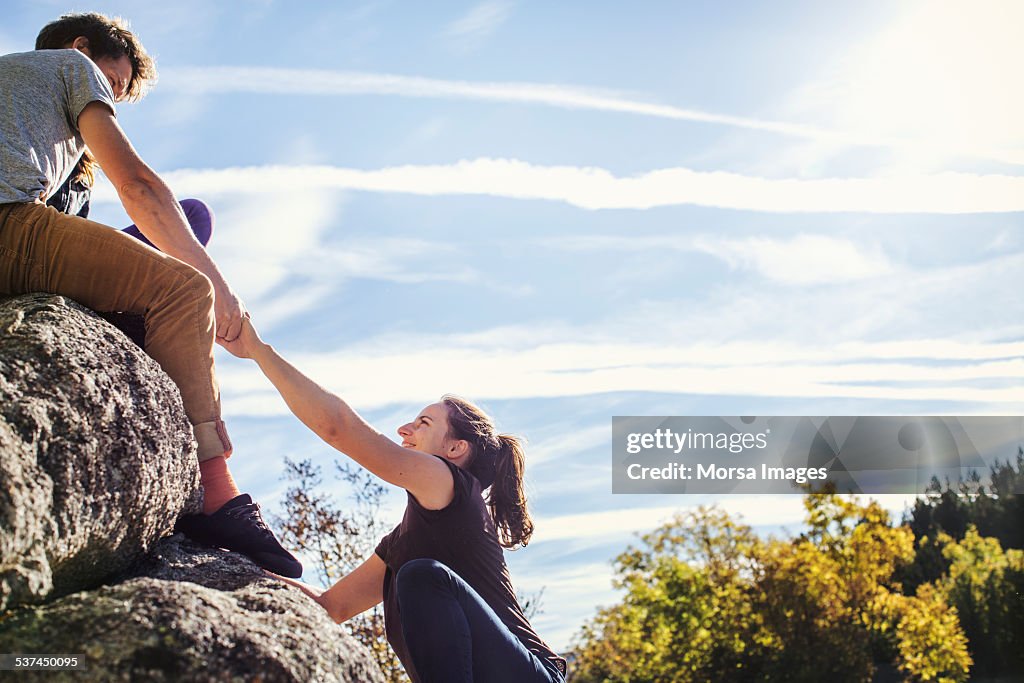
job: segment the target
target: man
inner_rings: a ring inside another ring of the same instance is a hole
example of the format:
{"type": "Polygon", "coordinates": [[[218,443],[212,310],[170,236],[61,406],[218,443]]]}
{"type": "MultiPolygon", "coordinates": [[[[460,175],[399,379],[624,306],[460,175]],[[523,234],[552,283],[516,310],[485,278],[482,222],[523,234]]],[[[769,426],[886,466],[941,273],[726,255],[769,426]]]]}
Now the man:
{"type": "Polygon", "coordinates": [[[139,100],[156,77],[153,60],[123,22],[97,14],[71,14],[43,27],[38,43],[60,45],[64,48],[0,56],[0,297],[42,290],[68,296],[95,310],[144,314],[146,332],[145,349],[178,385],[197,443],[204,494],[204,514],[183,518],[178,527],[200,542],[245,553],[263,567],[287,576],[301,576],[301,564],[278,543],[261,518],[258,505],[238,490],[225,462],[233,450],[221,417],[220,396],[214,373],[213,340],[235,340],[248,313],[211,258],[195,238],[169,188],[139,157],[116,120],[115,102],[139,100]],[[127,213],[157,250],[121,232],[76,216],[67,215],[44,205],[77,165],[86,147],[114,186],[127,213]]]}

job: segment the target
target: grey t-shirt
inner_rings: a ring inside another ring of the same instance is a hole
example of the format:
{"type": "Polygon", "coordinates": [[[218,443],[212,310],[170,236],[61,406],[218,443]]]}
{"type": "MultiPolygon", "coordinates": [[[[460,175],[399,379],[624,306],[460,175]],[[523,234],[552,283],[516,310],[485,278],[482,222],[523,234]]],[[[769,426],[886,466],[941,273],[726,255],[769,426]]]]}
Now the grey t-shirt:
{"type": "Polygon", "coordinates": [[[93,61],[77,50],[44,50],[0,56],[0,204],[32,202],[45,199],[58,190],[84,151],[84,144],[78,129],[78,118],[85,106],[93,101],[102,101],[114,112],[114,96],[108,81],[93,61]]]}

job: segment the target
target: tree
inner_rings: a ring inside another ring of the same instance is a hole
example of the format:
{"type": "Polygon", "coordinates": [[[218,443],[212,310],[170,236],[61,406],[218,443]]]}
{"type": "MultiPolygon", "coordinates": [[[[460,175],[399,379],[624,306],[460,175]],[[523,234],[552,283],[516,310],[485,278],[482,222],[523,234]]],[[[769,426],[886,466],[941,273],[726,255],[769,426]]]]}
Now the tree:
{"type": "MultiPolygon", "coordinates": [[[[343,510],[333,495],[322,491],[323,478],[320,467],[307,460],[296,462],[285,459],[285,478],[293,484],[285,492],[284,517],[276,520],[282,543],[315,557],[314,571],[321,585],[330,585],[357,567],[372,552],[380,538],[390,530],[379,518],[381,502],[385,490],[376,477],[360,468],[335,461],[336,479],[349,484],[351,504],[343,510]]],[[[401,663],[386,641],[382,608],[378,606],[347,621],[342,625],[352,636],[369,648],[386,679],[391,683],[408,683],[408,678],[401,663]]]]}
{"type": "Polygon", "coordinates": [[[930,585],[956,610],[960,624],[969,641],[968,648],[976,664],[975,673],[987,676],[1019,675],[1024,674],[1024,581],[1021,559],[1024,536],[1024,450],[1018,446],[1016,461],[996,462],[990,469],[988,487],[983,484],[977,472],[972,472],[967,479],[943,485],[934,477],[923,498],[918,499],[903,520],[914,533],[916,550],[914,562],[899,571],[897,577],[908,594],[930,585]]]}
{"type": "Polygon", "coordinates": [[[912,529],[917,545],[917,553],[914,563],[901,572],[900,579],[910,592],[923,583],[936,581],[949,570],[950,562],[943,554],[943,545],[937,541],[940,534],[945,534],[958,541],[964,538],[968,528],[973,525],[981,536],[997,538],[1002,548],[1024,549],[1024,497],[1020,494],[1024,493],[1024,448],[1019,447],[1015,462],[997,460],[990,469],[988,487],[982,484],[980,475],[973,470],[966,480],[960,479],[956,484],[946,481],[944,486],[934,477],[925,492],[925,497],[918,499],[903,521],[912,529]]]}
{"type": "Polygon", "coordinates": [[[937,582],[937,589],[943,593],[947,601],[956,608],[960,622],[969,641],[969,648],[977,666],[975,674],[990,676],[1013,674],[1024,675],[1024,552],[1014,549],[1004,550],[996,538],[981,536],[975,527],[971,526],[959,542],[945,534],[941,538],[943,556],[950,562],[949,572],[937,582]]]}
{"type": "Polygon", "coordinates": [[[893,577],[896,568],[914,558],[913,537],[908,528],[892,526],[887,512],[874,502],[863,505],[828,493],[805,496],[808,532],[796,538],[759,540],[749,527],[739,523],[720,510],[703,508],[680,516],[641,539],[641,548],[630,548],[616,559],[616,586],[625,590],[622,603],[600,611],[576,639],[574,680],[580,683],[724,681],[870,681],[876,660],[891,663],[911,680],[964,681],[971,663],[962,631],[942,592],[928,588],[911,597],[903,594],[893,577]]]}

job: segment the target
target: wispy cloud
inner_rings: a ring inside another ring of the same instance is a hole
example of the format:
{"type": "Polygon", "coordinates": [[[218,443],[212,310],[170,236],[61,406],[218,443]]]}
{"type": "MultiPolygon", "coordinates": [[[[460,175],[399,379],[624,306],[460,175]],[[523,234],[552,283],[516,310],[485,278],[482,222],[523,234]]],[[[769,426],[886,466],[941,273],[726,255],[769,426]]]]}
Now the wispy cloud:
{"type": "MultiPolygon", "coordinates": [[[[516,160],[483,158],[444,165],[412,165],[366,170],[327,166],[267,166],[173,171],[162,175],[178,193],[189,194],[239,193],[288,196],[323,189],[344,189],[429,195],[479,195],[560,201],[585,209],[641,209],[684,204],[767,212],[845,212],[946,214],[1024,211],[1024,177],[954,173],[871,178],[788,179],[776,180],[723,172],[702,172],[684,168],[662,169],[631,177],[617,177],[602,167],[539,166],[516,160]]],[[[109,184],[98,187],[97,200],[115,199],[109,184]]]]}
{"type": "Polygon", "coordinates": [[[750,238],[741,240],[701,239],[697,241],[697,248],[721,259],[732,266],[753,269],[770,280],[793,285],[828,284],[853,281],[891,274],[895,269],[878,247],[866,249],[848,240],[819,235],[800,235],[791,239],[750,238]]]}
{"type": "MultiPolygon", "coordinates": [[[[589,513],[562,515],[549,517],[537,516],[537,531],[533,540],[537,543],[573,540],[597,537],[609,540],[635,538],[638,533],[646,533],[671,520],[673,516],[689,509],[695,509],[699,503],[681,502],[673,506],[639,507],[635,506],[589,513]]],[[[749,524],[781,526],[799,524],[805,513],[801,496],[792,495],[772,496],[768,505],[765,496],[741,496],[729,495],[720,497],[714,502],[717,506],[749,524]]],[[[607,444],[611,443],[609,431],[607,444]]]]}
{"type": "MultiPolygon", "coordinates": [[[[1004,404],[1011,410],[1024,407],[1019,385],[1024,379],[1024,343],[980,344],[979,352],[993,360],[954,362],[940,356],[917,362],[892,358],[893,345],[862,344],[857,348],[869,358],[856,360],[830,349],[752,343],[711,345],[551,343],[518,350],[472,347],[429,336],[400,347],[381,339],[334,352],[298,355],[293,359],[297,365],[359,406],[376,407],[398,402],[428,402],[446,390],[484,400],[576,396],[622,391],[635,391],[767,397],[802,397],[922,401],[942,400],[961,403],[1004,404]],[[403,377],[401,384],[380,382],[380,377],[403,377]]],[[[235,413],[282,414],[284,408],[263,378],[249,366],[233,366],[222,376],[227,409],[235,413]]],[[[942,343],[925,340],[920,347],[931,352],[941,347],[942,343]]]]}
{"type": "Polygon", "coordinates": [[[791,238],[751,237],[739,239],[726,239],[705,235],[632,236],[576,236],[543,240],[545,246],[573,251],[590,251],[643,252],[654,251],[699,252],[715,256],[732,267],[753,270],[769,280],[788,285],[833,284],[889,275],[898,269],[878,245],[862,246],[848,239],[814,234],[801,234],[791,238]]]}
{"type": "Polygon", "coordinates": [[[446,36],[453,41],[455,46],[462,51],[470,51],[476,49],[507,20],[513,7],[513,3],[506,0],[487,0],[474,6],[465,14],[450,24],[445,32],[446,36]]]}
{"type": "Polygon", "coordinates": [[[458,248],[450,244],[414,238],[338,238],[339,228],[345,225],[345,199],[340,193],[303,193],[303,201],[294,201],[290,195],[265,196],[255,203],[246,198],[229,197],[217,202],[217,228],[210,249],[228,280],[252,310],[257,311],[261,325],[270,330],[278,323],[311,310],[326,297],[335,294],[348,280],[359,279],[408,284],[430,282],[476,282],[479,274],[469,266],[459,265],[458,248]],[[449,261],[423,258],[423,253],[449,255],[449,261]],[[325,236],[333,233],[329,242],[325,236]]]}
{"type": "Polygon", "coordinates": [[[741,128],[816,141],[835,149],[850,147],[891,148],[933,154],[937,151],[1024,165],[1024,149],[981,145],[959,139],[952,142],[932,139],[924,140],[873,131],[830,129],[792,122],[726,114],[657,103],[617,91],[576,86],[530,82],[479,82],[430,78],[381,73],[244,66],[202,66],[198,67],[168,67],[162,72],[160,89],[184,93],[191,97],[203,93],[216,94],[244,92],[272,95],[350,96],[355,95],[376,95],[427,98],[465,99],[542,105],[562,108],[612,112],[741,128]]]}

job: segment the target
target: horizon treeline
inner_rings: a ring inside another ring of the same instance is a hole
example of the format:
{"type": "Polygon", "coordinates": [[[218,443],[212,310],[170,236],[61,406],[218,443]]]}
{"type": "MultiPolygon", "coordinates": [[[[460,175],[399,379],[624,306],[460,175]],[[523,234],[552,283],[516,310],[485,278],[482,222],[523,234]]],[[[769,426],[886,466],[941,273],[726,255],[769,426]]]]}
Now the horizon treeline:
{"type": "Polygon", "coordinates": [[[600,610],[578,633],[571,654],[573,683],[657,683],[776,681],[963,681],[980,678],[1018,680],[1024,673],[1024,496],[1024,450],[1018,449],[1016,462],[996,463],[985,487],[976,472],[956,483],[934,481],[897,525],[877,502],[860,503],[829,491],[804,494],[806,532],[790,539],[759,538],[751,528],[714,507],[683,514],[641,538],[640,547],[630,547],[615,560],[616,586],[626,591],[621,603],[600,610]]]}

